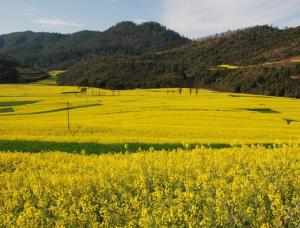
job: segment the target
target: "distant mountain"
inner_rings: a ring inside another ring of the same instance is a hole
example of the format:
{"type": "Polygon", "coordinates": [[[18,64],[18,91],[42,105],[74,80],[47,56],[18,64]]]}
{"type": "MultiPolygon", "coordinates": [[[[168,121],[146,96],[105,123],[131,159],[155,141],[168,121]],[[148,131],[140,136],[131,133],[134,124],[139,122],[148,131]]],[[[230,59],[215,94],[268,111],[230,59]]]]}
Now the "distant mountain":
{"type": "Polygon", "coordinates": [[[268,26],[257,26],[249,28],[217,35],[187,44],[182,47],[157,53],[138,56],[125,56],[103,57],[81,62],[72,67],[58,79],[58,84],[71,85],[85,85],[117,89],[138,88],[181,87],[199,87],[224,91],[252,93],[268,95],[300,97],[300,74],[300,27],[294,28],[280,29],[268,26]],[[236,67],[217,67],[220,65],[233,65],[236,67]],[[297,59],[292,62],[291,58],[297,59]]]}
{"type": "Polygon", "coordinates": [[[0,36],[0,54],[6,54],[16,59],[22,64],[31,67],[40,68],[55,67],[53,68],[68,67],[83,59],[88,59],[97,56],[132,55],[139,55],[172,49],[187,44],[190,40],[173,31],[169,30],[165,27],[155,22],[150,22],[139,25],[132,22],[122,22],[104,32],[84,31],[66,35],[54,33],[48,33],[20,32],[0,36]]]}

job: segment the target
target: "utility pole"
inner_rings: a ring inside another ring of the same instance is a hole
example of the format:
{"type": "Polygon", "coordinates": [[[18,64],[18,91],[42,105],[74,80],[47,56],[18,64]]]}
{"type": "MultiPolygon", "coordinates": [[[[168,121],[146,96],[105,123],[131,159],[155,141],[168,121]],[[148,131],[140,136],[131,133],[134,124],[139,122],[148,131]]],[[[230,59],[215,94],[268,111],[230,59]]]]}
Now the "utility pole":
{"type": "Polygon", "coordinates": [[[70,131],[70,115],[69,106],[69,102],[67,102],[67,121],[68,131],[70,131]]]}

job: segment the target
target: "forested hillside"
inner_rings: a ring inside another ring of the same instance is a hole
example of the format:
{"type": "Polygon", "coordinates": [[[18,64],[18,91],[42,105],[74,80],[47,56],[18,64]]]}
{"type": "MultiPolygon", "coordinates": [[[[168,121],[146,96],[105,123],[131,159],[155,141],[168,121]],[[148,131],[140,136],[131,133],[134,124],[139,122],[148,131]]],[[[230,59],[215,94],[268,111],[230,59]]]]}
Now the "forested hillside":
{"type": "Polygon", "coordinates": [[[49,77],[48,73],[44,71],[40,70],[34,70],[29,68],[25,68],[23,67],[15,60],[6,56],[0,56],[0,84],[7,83],[27,83],[37,81],[49,77]]]}
{"type": "Polygon", "coordinates": [[[258,26],[220,34],[196,41],[191,41],[157,23],[151,22],[138,25],[131,22],[122,22],[103,32],[84,31],[67,35],[51,33],[36,33],[30,32],[16,33],[0,36],[0,52],[17,60],[20,64],[13,60],[6,62],[2,59],[1,82],[26,82],[47,77],[42,71],[30,72],[30,70],[18,67],[20,65],[38,69],[45,68],[68,68],[65,74],[61,75],[58,80],[58,85],[69,85],[92,86],[113,89],[151,88],[174,87],[206,88],[224,91],[262,94],[267,95],[300,97],[300,39],[300,27],[283,29],[267,26],[258,26]]]}
{"type": "Polygon", "coordinates": [[[92,58],[96,56],[129,55],[138,55],[155,52],[168,50],[177,47],[179,47],[190,42],[190,40],[181,36],[177,33],[168,29],[160,24],[153,22],[144,23],[140,25],[130,22],[122,22],[103,32],[87,31],[83,31],[72,34],[62,35],[64,34],[48,33],[20,32],[0,36],[0,54],[6,54],[16,59],[23,64],[30,67],[41,68],[65,68],[71,66],[80,60],[92,58]]]}
{"type": "Polygon", "coordinates": [[[92,86],[117,89],[140,88],[181,87],[201,87],[225,91],[255,93],[270,95],[300,97],[298,90],[300,84],[298,78],[293,76],[300,74],[300,67],[296,58],[300,53],[300,27],[281,30],[277,28],[266,26],[258,26],[241,30],[221,34],[168,51],[140,56],[123,56],[95,59],[78,63],[59,78],[59,84],[92,86]],[[217,67],[224,64],[237,66],[232,68],[217,67]]]}

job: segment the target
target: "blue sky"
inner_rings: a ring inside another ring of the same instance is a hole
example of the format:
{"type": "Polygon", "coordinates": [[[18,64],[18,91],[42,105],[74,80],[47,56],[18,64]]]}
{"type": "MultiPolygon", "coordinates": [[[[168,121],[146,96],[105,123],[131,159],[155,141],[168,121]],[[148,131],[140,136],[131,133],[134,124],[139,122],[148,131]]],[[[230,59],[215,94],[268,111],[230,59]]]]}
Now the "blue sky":
{"type": "Polygon", "coordinates": [[[0,34],[25,30],[67,33],[83,30],[98,30],[102,31],[118,22],[126,20],[135,21],[138,23],[145,21],[157,21],[191,38],[197,38],[217,33],[255,25],[270,24],[281,27],[290,26],[296,26],[300,25],[300,0],[209,0],[0,0],[1,5],[0,12],[0,34]]]}

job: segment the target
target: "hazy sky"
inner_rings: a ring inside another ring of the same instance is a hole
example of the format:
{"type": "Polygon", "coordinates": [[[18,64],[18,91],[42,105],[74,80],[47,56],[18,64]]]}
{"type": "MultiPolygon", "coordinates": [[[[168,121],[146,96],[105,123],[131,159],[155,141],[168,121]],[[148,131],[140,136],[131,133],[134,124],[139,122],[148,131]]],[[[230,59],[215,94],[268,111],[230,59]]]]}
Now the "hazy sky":
{"type": "Polygon", "coordinates": [[[104,30],[120,21],[128,20],[140,23],[144,21],[157,21],[191,38],[197,38],[217,33],[255,25],[270,24],[281,27],[290,26],[296,26],[300,25],[300,0],[0,0],[0,34],[18,31],[32,30],[33,31],[45,31],[67,33],[83,30],[104,30]]]}

